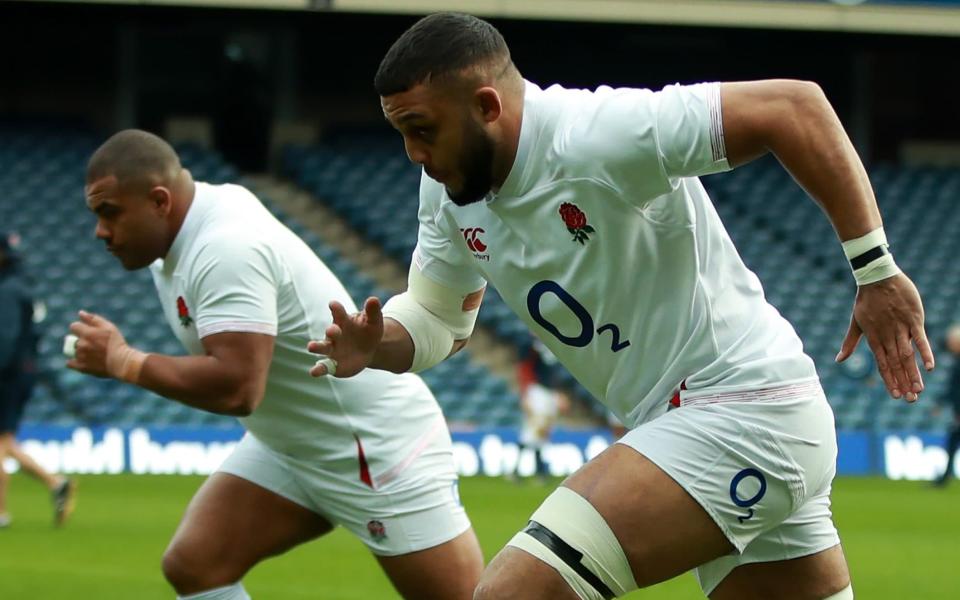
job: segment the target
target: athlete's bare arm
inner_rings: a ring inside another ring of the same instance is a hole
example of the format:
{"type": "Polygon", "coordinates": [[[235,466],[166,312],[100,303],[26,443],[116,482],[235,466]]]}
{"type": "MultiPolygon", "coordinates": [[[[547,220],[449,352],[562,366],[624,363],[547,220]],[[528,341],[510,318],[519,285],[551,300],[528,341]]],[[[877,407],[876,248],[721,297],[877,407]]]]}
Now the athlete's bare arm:
{"type": "MultiPolygon", "coordinates": [[[[190,406],[211,412],[239,416],[248,416],[262,401],[274,345],[274,336],[254,333],[224,332],[204,337],[202,341],[206,356],[171,356],[159,354],[148,354],[135,383],[141,387],[190,406]]],[[[81,311],[80,319],[70,325],[70,331],[78,337],[75,357],[67,362],[67,367],[99,377],[116,377],[108,366],[110,354],[124,351],[128,347],[123,336],[115,325],[104,317],[81,311]]]]}
{"type": "MultiPolygon", "coordinates": [[[[821,89],[815,83],[787,80],[771,80],[721,84],[724,137],[730,166],[738,166],[769,152],[773,153],[794,178],[825,211],[842,242],[859,237],[882,226],[881,218],[866,171],[840,121],[821,89]]],[[[914,402],[923,388],[922,376],[915,362],[915,346],[927,370],[934,369],[934,357],[924,331],[924,310],[915,286],[906,275],[899,275],[859,287],[849,328],[836,360],[843,361],[850,355],[864,334],[876,358],[878,369],[891,395],[914,402]]]]}

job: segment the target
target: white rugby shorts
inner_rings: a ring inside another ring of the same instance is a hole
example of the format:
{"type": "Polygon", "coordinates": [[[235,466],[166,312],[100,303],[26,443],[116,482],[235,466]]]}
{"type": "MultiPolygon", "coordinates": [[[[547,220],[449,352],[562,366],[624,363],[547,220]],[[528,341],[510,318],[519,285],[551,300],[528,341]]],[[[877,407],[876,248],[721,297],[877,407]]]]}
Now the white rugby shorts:
{"type": "Polygon", "coordinates": [[[695,572],[705,594],[709,594],[737,565],[784,560],[810,555],[840,544],[830,509],[831,484],[836,472],[837,445],[833,413],[817,380],[752,391],[719,394],[682,392],[680,407],[629,432],[618,441],[642,453],[676,481],[706,510],[735,548],[733,553],[700,566],[695,572]]]}
{"type": "Polygon", "coordinates": [[[301,458],[293,458],[274,451],[248,432],[217,471],[238,476],[300,505],[322,516],[335,526],[340,524],[362,541],[375,555],[386,556],[400,555],[437,546],[458,536],[471,526],[460,500],[450,437],[441,416],[440,429],[408,463],[372,479],[372,485],[362,481],[356,468],[336,473],[301,458]]]}

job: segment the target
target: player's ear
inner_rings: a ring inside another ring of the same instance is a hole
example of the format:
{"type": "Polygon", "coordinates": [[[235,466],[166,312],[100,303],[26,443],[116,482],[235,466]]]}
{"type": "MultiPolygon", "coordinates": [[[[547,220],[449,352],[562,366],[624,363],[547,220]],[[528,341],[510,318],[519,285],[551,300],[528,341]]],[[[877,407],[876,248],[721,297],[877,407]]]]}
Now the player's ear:
{"type": "Polygon", "coordinates": [[[162,186],[154,186],[148,193],[148,197],[155,208],[160,215],[165,216],[169,213],[172,207],[172,196],[169,188],[162,186]]]}
{"type": "Polygon", "coordinates": [[[487,123],[493,123],[501,116],[503,108],[502,100],[498,91],[493,87],[486,86],[477,89],[474,93],[475,103],[479,110],[481,118],[487,123]]]}

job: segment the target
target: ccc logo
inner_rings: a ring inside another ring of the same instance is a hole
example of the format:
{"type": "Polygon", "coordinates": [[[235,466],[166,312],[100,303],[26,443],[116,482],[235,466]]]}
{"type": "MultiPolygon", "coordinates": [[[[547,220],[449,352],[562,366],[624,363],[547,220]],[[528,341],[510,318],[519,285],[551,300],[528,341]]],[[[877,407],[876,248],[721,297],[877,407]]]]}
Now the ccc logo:
{"type": "Polygon", "coordinates": [[[471,251],[476,252],[485,252],[488,246],[479,238],[480,234],[484,234],[485,230],[482,228],[476,227],[478,228],[466,228],[460,230],[464,237],[466,244],[471,251]]]}

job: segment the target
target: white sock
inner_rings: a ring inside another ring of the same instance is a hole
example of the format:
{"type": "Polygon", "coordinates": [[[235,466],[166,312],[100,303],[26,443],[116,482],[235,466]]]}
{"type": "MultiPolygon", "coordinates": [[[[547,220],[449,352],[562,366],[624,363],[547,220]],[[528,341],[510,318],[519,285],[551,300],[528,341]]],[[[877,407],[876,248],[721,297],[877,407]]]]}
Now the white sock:
{"type": "Polygon", "coordinates": [[[185,596],[177,596],[177,600],[251,600],[250,596],[248,595],[240,582],[234,584],[185,596]]]}
{"type": "Polygon", "coordinates": [[[823,600],[853,600],[854,597],[852,588],[852,584],[846,587],[842,590],[837,593],[826,598],[823,600]]]}

